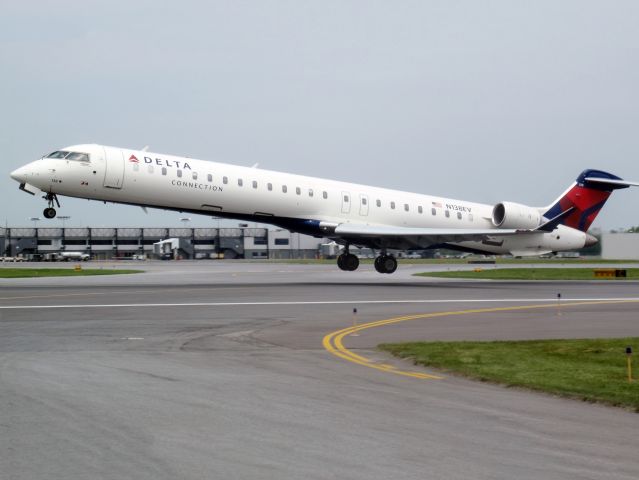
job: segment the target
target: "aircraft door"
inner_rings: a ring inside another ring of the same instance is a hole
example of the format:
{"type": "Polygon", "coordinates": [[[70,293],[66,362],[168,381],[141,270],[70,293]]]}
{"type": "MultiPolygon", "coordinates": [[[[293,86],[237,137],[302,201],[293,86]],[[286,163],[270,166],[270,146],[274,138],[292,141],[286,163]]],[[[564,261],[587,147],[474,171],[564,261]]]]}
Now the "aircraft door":
{"type": "Polygon", "coordinates": [[[361,216],[367,216],[369,211],[368,196],[366,195],[360,194],[360,208],[359,212],[361,216]]]}
{"type": "Polygon", "coordinates": [[[349,192],[343,191],[342,192],[342,203],[341,212],[346,214],[350,213],[351,207],[351,196],[349,192]]]}
{"type": "Polygon", "coordinates": [[[124,155],[120,149],[105,147],[105,158],[106,162],[105,169],[104,187],[118,189],[122,188],[123,183],[125,166],[124,155]]]}

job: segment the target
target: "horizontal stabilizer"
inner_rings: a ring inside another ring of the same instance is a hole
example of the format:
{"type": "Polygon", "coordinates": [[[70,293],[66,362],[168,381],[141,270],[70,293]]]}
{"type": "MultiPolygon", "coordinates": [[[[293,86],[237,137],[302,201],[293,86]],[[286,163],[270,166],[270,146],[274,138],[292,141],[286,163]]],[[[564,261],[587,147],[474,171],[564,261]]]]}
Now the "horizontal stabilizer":
{"type": "Polygon", "coordinates": [[[585,177],[584,182],[592,183],[596,184],[607,185],[613,188],[626,188],[632,186],[639,186],[639,182],[633,182],[627,181],[620,179],[613,179],[594,177],[585,177]]]}

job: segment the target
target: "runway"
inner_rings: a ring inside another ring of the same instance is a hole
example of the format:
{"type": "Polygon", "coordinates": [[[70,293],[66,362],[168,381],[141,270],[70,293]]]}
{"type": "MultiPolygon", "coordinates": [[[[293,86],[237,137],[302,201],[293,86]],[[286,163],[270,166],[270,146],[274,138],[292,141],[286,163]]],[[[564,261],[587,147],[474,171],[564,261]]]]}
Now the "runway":
{"type": "Polygon", "coordinates": [[[616,336],[639,336],[639,282],[471,282],[411,277],[429,267],[402,265],[395,275],[381,276],[365,266],[358,272],[341,272],[329,265],[280,265],[233,262],[161,262],[140,264],[145,274],[101,277],[0,280],[0,454],[2,478],[318,478],[447,478],[567,478],[639,479],[636,440],[639,415],[627,411],[470,381],[399,361],[374,349],[380,342],[408,340],[505,339],[616,336]],[[418,315],[423,318],[384,324],[343,337],[343,346],[379,368],[371,368],[332,354],[322,342],[326,336],[352,325],[418,315]],[[395,374],[410,371],[423,377],[395,374]],[[561,292],[563,307],[555,306],[561,292]]]}

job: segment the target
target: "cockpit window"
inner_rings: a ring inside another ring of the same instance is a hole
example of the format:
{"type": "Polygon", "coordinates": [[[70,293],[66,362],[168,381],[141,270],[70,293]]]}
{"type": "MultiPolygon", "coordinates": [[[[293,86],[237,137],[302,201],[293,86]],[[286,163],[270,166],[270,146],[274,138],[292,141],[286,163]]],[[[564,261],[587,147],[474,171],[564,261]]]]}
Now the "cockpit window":
{"type": "Polygon", "coordinates": [[[75,161],[84,161],[89,162],[89,155],[86,153],[77,152],[61,151],[55,151],[47,156],[46,158],[61,159],[65,159],[75,161]]]}
{"type": "Polygon", "coordinates": [[[68,160],[79,161],[84,161],[88,162],[89,160],[89,155],[85,153],[75,152],[71,152],[64,158],[68,160]]]}
{"type": "Polygon", "coordinates": [[[55,151],[47,156],[46,158],[52,158],[57,159],[64,158],[70,153],[66,151],[55,151]]]}

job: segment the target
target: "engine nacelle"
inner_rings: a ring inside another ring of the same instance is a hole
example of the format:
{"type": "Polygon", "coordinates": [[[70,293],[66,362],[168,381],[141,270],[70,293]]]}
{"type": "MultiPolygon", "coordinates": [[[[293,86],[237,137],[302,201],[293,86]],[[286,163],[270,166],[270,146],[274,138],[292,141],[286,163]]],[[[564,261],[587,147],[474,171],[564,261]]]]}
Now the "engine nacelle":
{"type": "Polygon", "coordinates": [[[536,209],[528,206],[510,202],[501,202],[494,206],[492,214],[492,222],[494,226],[509,229],[534,229],[541,225],[542,219],[541,213],[536,209]]]}

